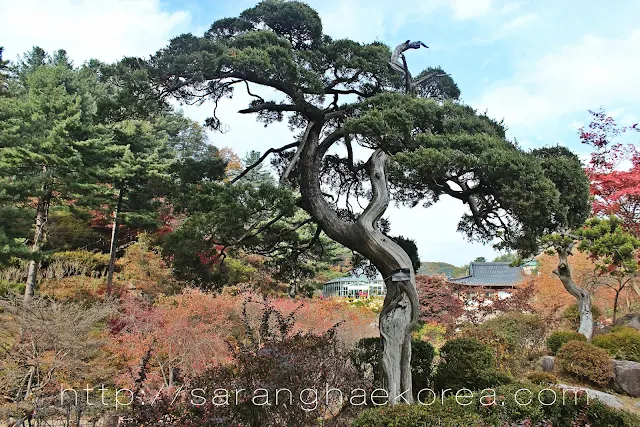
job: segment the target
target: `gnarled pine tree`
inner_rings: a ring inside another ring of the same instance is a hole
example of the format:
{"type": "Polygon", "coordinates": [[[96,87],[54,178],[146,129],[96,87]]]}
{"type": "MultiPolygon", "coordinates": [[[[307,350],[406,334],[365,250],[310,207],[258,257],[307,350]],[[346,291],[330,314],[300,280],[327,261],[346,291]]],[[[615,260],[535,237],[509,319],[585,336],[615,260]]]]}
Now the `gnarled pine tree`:
{"type": "MultiPolygon", "coordinates": [[[[561,189],[545,175],[544,163],[506,139],[504,126],[455,101],[459,91],[452,79],[438,68],[432,79],[422,79],[429,71],[419,74],[423,89],[415,87],[407,94],[406,77],[390,66],[391,49],[378,41],[366,45],[345,39],[335,40],[323,34],[321,20],[315,11],[303,3],[266,0],[234,17],[216,21],[202,38],[189,34],[179,36],[144,63],[162,96],[171,96],[188,103],[210,100],[217,104],[238,88],[254,98],[240,114],[254,114],[266,124],[287,118],[290,126],[299,132],[292,142],[267,150],[260,160],[274,154],[282,185],[288,185],[299,192],[298,205],[307,212],[327,236],[367,258],[385,278],[387,293],[380,317],[382,379],[391,404],[412,400],[409,338],[420,313],[412,261],[403,248],[382,232],[379,222],[392,199],[412,205],[435,203],[443,194],[462,200],[471,210],[460,220],[459,229],[470,237],[485,242],[498,241],[497,247],[533,251],[540,236],[556,229],[567,220],[568,210],[561,189]],[[407,280],[392,281],[393,271],[408,268],[412,272],[407,280]],[[368,150],[369,159],[360,162],[354,154],[356,144],[368,150]],[[272,99],[265,99],[256,87],[271,89],[272,99]]],[[[215,129],[223,126],[214,111],[206,124],[215,129]]],[[[585,178],[581,170],[570,170],[573,181],[585,178]]]]}

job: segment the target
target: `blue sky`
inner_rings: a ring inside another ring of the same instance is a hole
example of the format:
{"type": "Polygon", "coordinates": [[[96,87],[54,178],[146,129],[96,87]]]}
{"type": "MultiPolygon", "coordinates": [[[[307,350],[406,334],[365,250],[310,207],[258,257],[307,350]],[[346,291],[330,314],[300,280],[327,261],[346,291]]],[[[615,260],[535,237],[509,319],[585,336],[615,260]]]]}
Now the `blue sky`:
{"type": "MultiPolygon", "coordinates": [[[[379,40],[393,46],[407,39],[422,40],[431,48],[408,52],[407,58],[414,75],[429,65],[440,65],[456,80],[461,89],[463,101],[499,119],[504,118],[511,138],[516,138],[525,149],[560,143],[583,155],[589,151],[577,141],[576,129],[589,120],[588,110],[603,107],[618,120],[626,124],[640,122],[640,1],[615,1],[422,0],[391,1],[385,0],[316,0],[307,2],[318,10],[324,22],[324,31],[335,38],[346,37],[363,42],[379,40]]],[[[146,56],[165,45],[170,38],[185,32],[201,35],[216,19],[235,15],[256,3],[252,1],[227,2],[223,1],[95,0],[0,0],[0,14],[3,18],[0,39],[9,60],[36,44],[50,51],[63,47],[78,64],[92,56],[109,62],[125,55],[146,56]]],[[[489,246],[468,243],[455,231],[458,218],[465,208],[456,201],[445,199],[430,209],[392,209],[390,213],[393,231],[416,239],[422,258],[462,264],[478,256],[492,258],[495,254],[489,246]]],[[[230,125],[230,132],[224,135],[212,134],[211,141],[218,146],[230,146],[241,154],[251,149],[264,150],[271,144],[290,138],[285,126],[276,126],[266,130],[249,117],[240,117],[234,112],[242,106],[243,99],[234,99],[225,106],[224,117],[230,125]]],[[[186,108],[186,114],[201,122],[208,114],[210,105],[197,108],[186,108]]]]}

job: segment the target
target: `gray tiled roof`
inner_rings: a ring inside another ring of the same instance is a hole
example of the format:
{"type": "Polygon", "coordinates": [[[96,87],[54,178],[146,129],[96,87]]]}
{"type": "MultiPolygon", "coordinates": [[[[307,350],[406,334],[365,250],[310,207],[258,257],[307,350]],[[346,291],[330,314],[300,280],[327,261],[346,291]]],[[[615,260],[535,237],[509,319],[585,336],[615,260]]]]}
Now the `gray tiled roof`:
{"type": "Polygon", "coordinates": [[[483,286],[494,286],[515,285],[523,280],[523,273],[521,267],[511,267],[509,262],[472,262],[469,267],[470,272],[469,276],[458,278],[450,279],[451,282],[470,285],[483,286]]]}

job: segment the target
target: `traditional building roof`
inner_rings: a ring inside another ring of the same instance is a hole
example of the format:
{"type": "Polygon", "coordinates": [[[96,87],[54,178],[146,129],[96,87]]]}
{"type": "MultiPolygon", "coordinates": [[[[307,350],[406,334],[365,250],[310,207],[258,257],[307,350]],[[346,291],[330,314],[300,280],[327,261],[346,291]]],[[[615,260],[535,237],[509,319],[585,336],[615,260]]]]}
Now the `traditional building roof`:
{"type": "Polygon", "coordinates": [[[464,277],[450,279],[451,282],[474,286],[497,287],[514,286],[523,280],[524,275],[521,267],[511,267],[509,262],[470,262],[469,275],[464,277]]]}

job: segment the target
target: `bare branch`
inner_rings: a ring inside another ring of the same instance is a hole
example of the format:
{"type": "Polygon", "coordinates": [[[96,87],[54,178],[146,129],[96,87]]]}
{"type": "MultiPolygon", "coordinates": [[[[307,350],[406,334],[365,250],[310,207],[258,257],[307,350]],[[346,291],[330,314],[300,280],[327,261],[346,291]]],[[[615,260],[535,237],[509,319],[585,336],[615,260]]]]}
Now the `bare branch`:
{"type": "Polygon", "coordinates": [[[314,123],[313,121],[309,121],[306,128],[302,138],[299,142],[297,149],[292,159],[287,166],[282,176],[279,183],[284,184],[288,178],[296,163],[297,163],[306,142],[309,134],[309,132],[314,123]]]}
{"type": "Polygon", "coordinates": [[[287,111],[292,112],[298,112],[302,111],[302,108],[296,105],[290,104],[277,104],[273,102],[265,102],[245,109],[239,110],[239,113],[244,114],[260,112],[265,110],[277,112],[283,112],[287,111]]]}
{"type": "Polygon", "coordinates": [[[324,138],[319,144],[317,153],[316,158],[322,157],[331,146],[336,142],[345,136],[347,136],[343,129],[340,128],[331,133],[324,138]]]}
{"type": "Polygon", "coordinates": [[[362,70],[358,70],[352,77],[348,78],[341,78],[336,76],[338,75],[334,72],[334,74],[336,77],[327,87],[324,92],[329,93],[331,92],[325,92],[328,90],[332,89],[336,86],[340,84],[347,84],[355,82],[359,77],[362,73],[362,70]]]}
{"type": "Polygon", "coordinates": [[[368,95],[356,89],[326,89],[325,92],[327,94],[348,95],[352,95],[354,94],[365,98],[370,95],[368,95]]]}
{"type": "Polygon", "coordinates": [[[286,145],[279,148],[273,149],[275,148],[269,148],[256,162],[249,166],[241,173],[230,181],[230,185],[236,182],[243,177],[252,170],[258,166],[272,153],[279,153],[286,150],[293,148],[298,144],[294,143],[291,143],[286,145]]]}
{"type": "Polygon", "coordinates": [[[247,92],[249,95],[258,99],[262,102],[264,103],[265,102],[263,98],[259,96],[254,94],[250,91],[249,82],[245,80],[244,79],[244,84],[245,82],[247,92]]]}
{"type": "Polygon", "coordinates": [[[354,161],[352,144],[350,139],[346,137],[345,138],[345,145],[347,149],[347,166],[351,172],[352,171],[355,175],[357,173],[365,167],[366,163],[363,163],[357,166],[355,166],[354,161]]]}
{"type": "Polygon", "coordinates": [[[445,73],[433,72],[415,80],[413,83],[415,86],[419,85],[425,81],[436,77],[443,77],[448,75],[445,73]]]}

